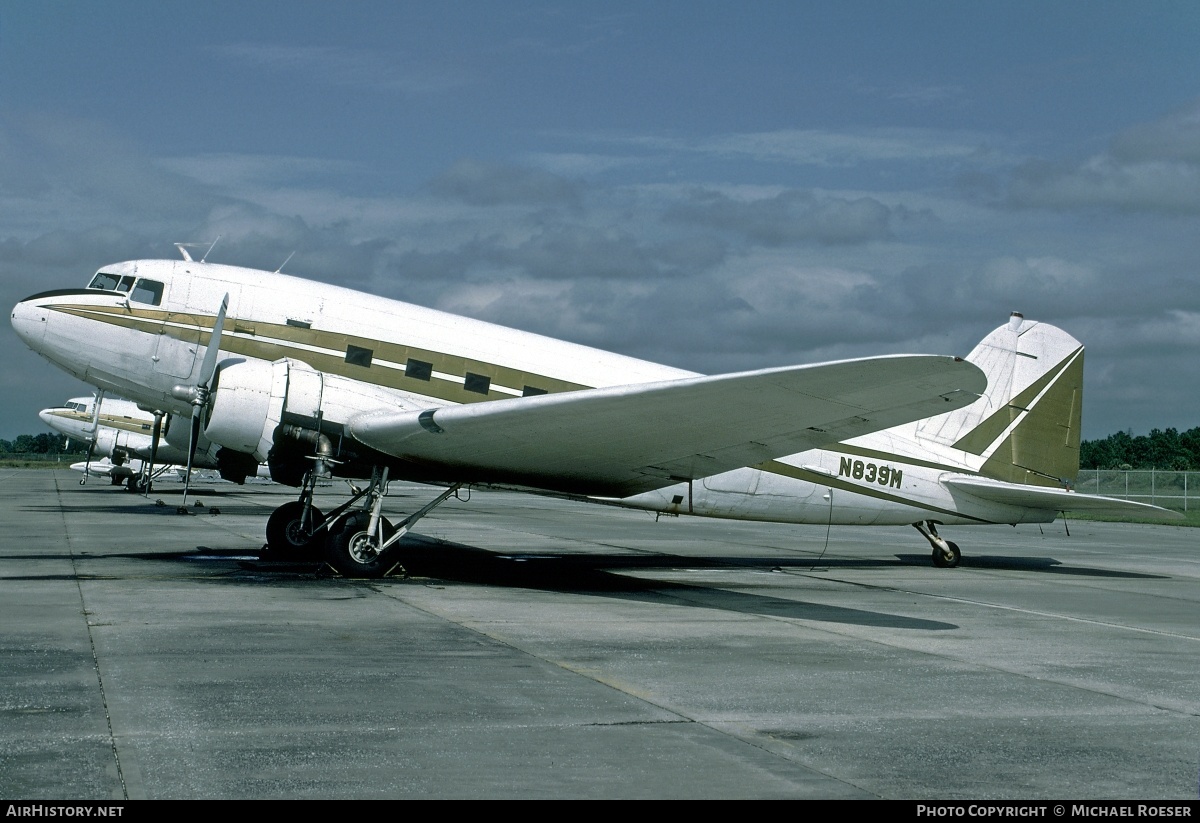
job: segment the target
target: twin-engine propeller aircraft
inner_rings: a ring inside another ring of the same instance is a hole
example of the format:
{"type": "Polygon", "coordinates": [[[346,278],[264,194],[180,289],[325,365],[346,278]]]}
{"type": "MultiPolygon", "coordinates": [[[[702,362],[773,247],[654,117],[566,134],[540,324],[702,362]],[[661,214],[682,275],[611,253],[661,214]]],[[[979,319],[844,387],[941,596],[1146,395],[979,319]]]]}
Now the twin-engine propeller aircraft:
{"type": "MultiPolygon", "coordinates": [[[[98,396],[70,398],[64,405],[40,410],[39,417],[47,426],[69,437],[89,444],[88,459],[82,464],[83,484],[91,474],[107,475],[115,486],[125,483],[130,492],[148,492],[154,478],[178,468],[186,469],[190,430],[186,422],[172,427],[173,418],[161,412],[147,412],[132,401],[116,397],[104,397],[102,393],[98,396]]],[[[239,460],[231,464],[218,458],[220,448],[202,438],[198,441],[192,461],[192,469],[217,469],[224,479],[241,484],[249,474],[239,460]]]]}
{"type": "Polygon", "coordinates": [[[938,525],[1049,522],[1062,510],[1134,511],[1170,516],[1160,508],[1070,491],[1078,466],[1084,348],[1064,331],[1014,315],[967,356],[897,355],[706,376],[287,275],[194,261],[182,246],[183,260],[136,260],[103,267],[84,288],[44,292],[20,302],[11,313],[14,328],[33,350],[85,382],[171,415],[191,416],[189,456],[203,437],[218,446],[217,459],[248,469],[265,460],[275,481],[300,488],[298,499],[276,509],[266,524],[268,551],[283,556],[314,550],[347,576],[381,576],[396,565],[398,540],[416,521],[464,485],[499,485],[589,498],[663,513],[796,523],[915,526],[931,544],[934,565],[957,566],[961,551],[937,533],[938,525]],[[448,486],[441,495],[394,527],[381,513],[389,477],[448,486]],[[370,479],[345,504],[326,514],[311,503],[316,481],[329,476],[370,479]]]}

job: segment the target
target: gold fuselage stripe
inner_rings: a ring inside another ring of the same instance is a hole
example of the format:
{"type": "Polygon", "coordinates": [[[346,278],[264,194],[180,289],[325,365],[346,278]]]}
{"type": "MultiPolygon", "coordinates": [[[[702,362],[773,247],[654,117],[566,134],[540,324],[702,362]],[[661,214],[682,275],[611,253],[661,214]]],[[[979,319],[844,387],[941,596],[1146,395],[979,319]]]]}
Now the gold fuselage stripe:
{"type": "MultiPolygon", "coordinates": [[[[151,432],[153,423],[149,420],[101,413],[96,421],[99,428],[109,428],[136,433],[151,432]]],[[[53,416],[73,422],[81,423],[91,426],[92,422],[92,415],[87,413],[57,409],[50,412],[53,416]]]]}
{"type": "MultiPolygon", "coordinates": [[[[585,385],[501,365],[396,343],[325,330],[226,318],[220,343],[223,351],[271,362],[286,357],[300,360],[318,370],[376,385],[458,403],[472,403],[522,395],[526,386],[552,393],[591,388],[585,385]],[[431,364],[433,373],[429,381],[409,376],[404,372],[410,358],[431,364]],[[468,372],[490,378],[488,394],[466,391],[462,384],[468,372]],[[348,345],[372,351],[370,366],[355,365],[344,360],[348,345]]],[[[76,305],[52,307],[59,312],[152,334],[162,334],[189,343],[208,344],[216,316],[134,308],[76,305]]]]}

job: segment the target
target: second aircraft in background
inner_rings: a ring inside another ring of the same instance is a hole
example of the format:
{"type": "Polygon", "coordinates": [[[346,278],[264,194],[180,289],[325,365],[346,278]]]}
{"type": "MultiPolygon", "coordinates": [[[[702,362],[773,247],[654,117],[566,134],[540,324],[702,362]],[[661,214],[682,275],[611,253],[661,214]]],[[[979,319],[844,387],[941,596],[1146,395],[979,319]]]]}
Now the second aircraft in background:
{"type": "MultiPolygon", "coordinates": [[[[82,396],[71,398],[61,406],[44,409],[38,415],[46,425],[67,437],[89,444],[88,459],[81,464],[85,477],[93,474],[107,476],[115,486],[124,483],[131,492],[148,492],[153,479],[172,471],[186,471],[189,428],[187,422],[173,426],[171,415],[163,416],[158,444],[154,439],[155,415],[140,408],[132,401],[115,397],[82,396]],[[177,443],[181,430],[183,439],[182,446],[177,443]]],[[[193,456],[193,469],[221,470],[221,462],[217,456],[220,447],[201,439],[193,456]]],[[[248,477],[240,466],[235,470],[221,473],[222,478],[240,484],[248,477]]]]}

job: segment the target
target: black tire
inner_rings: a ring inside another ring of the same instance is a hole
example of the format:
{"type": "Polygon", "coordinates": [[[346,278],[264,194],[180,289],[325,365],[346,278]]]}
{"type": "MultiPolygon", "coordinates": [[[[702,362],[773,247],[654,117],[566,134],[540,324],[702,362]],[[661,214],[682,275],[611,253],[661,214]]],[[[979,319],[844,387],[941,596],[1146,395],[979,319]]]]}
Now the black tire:
{"type": "MultiPolygon", "coordinates": [[[[379,578],[391,571],[397,564],[397,542],[379,554],[377,537],[367,532],[370,516],[362,511],[346,518],[334,534],[330,535],[326,543],[325,558],[330,565],[343,576],[353,578],[379,578]]],[[[381,518],[384,543],[395,534],[395,527],[385,518],[381,518]]]]}
{"type": "Polygon", "coordinates": [[[953,568],[959,565],[961,558],[961,553],[957,544],[953,542],[947,541],[947,545],[951,550],[953,558],[946,558],[943,552],[939,549],[935,548],[932,553],[932,561],[935,566],[941,568],[953,568]]]}
{"type": "Polygon", "coordinates": [[[300,526],[304,505],[301,501],[292,501],[277,508],[268,519],[266,527],[267,553],[271,559],[292,560],[319,559],[328,535],[324,530],[316,531],[326,521],[323,513],[315,507],[310,507],[310,528],[306,530],[300,526]]]}

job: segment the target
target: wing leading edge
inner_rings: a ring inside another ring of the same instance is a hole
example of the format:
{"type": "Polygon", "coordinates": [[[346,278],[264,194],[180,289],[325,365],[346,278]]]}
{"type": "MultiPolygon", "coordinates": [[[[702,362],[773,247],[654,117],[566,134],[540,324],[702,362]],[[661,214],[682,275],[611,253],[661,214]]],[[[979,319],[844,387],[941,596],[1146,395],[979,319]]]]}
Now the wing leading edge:
{"type": "Polygon", "coordinates": [[[986,379],[978,367],[959,358],[928,355],[897,355],[604,388],[436,408],[417,413],[382,409],[360,413],[347,421],[347,431],[360,442],[446,480],[516,484],[561,492],[622,497],[803,451],[952,410],[972,403],[986,389],[986,379]]]}

